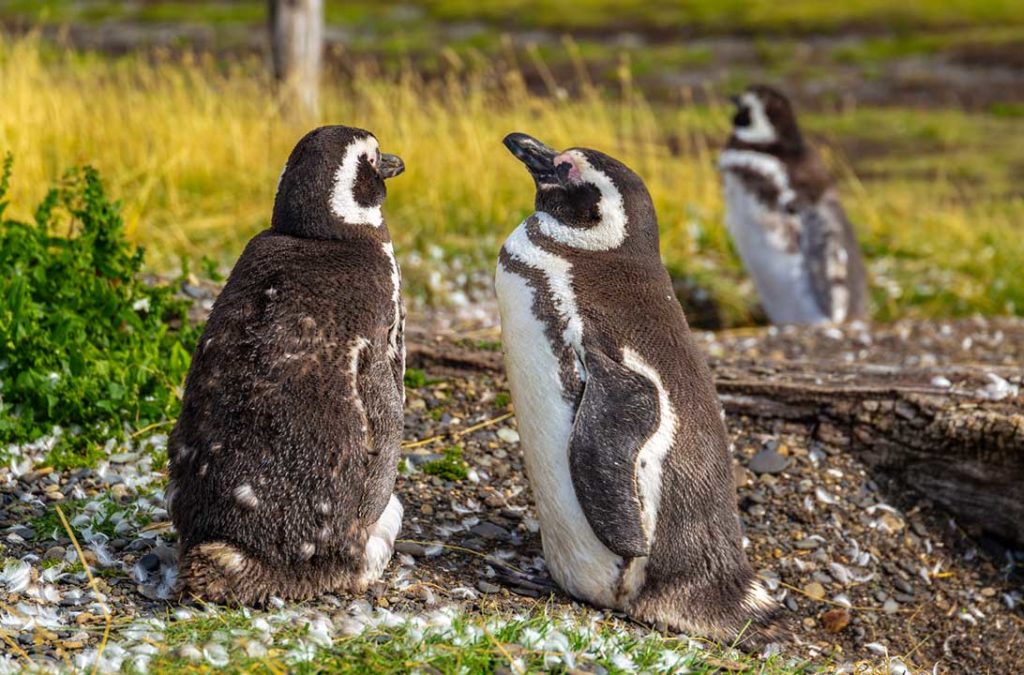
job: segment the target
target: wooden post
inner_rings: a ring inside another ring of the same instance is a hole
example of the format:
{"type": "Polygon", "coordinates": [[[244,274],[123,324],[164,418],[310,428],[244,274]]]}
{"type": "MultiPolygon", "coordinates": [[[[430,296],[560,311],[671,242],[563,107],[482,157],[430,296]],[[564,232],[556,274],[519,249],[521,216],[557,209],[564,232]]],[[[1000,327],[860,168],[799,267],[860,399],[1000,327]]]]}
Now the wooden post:
{"type": "Polygon", "coordinates": [[[274,74],[279,86],[279,95],[283,114],[306,121],[317,121],[319,109],[319,83],[323,45],[324,13],[323,0],[269,0],[269,23],[274,74]]]}

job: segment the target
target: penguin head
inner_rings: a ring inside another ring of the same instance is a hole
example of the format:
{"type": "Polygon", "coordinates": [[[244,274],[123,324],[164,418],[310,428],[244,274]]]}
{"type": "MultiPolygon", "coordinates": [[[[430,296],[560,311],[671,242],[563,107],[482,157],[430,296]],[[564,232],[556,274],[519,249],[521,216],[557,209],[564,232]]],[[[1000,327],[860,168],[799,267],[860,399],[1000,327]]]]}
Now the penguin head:
{"type": "Polygon", "coordinates": [[[730,145],[741,146],[779,154],[798,152],[803,149],[803,140],[791,104],[781,92],[765,85],[753,85],[739,95],[730,98],[736,109],[733,119],[733,129],[730,145]]]}
{"type": "Polygon", "coordinates": [[[542,221],[541,232],[570,248],[589,251],[628,250],[658,253],[658,227],[651,197],[641,178],[621,162],[597,150],[577,147],[558,152],[533,137],[520,133],[512,133],[505,137],[504,144],[528,169],[536,184],[535,209],[552,217],[542,221]]]}
{"type": "Polygon", "coordinates": [[[386,196],[385,180],[403,173],[404,164],[398,156],[380,153],[378,140],[369,131],[345,126],[324,126],[309,132],[300,140],[291,153],[279,179],[272,216],[272,229],[277,232],[303,238],[331,239],[340,237],[347,227],[383,229],[383,218],[381,208],[386,196]]]}

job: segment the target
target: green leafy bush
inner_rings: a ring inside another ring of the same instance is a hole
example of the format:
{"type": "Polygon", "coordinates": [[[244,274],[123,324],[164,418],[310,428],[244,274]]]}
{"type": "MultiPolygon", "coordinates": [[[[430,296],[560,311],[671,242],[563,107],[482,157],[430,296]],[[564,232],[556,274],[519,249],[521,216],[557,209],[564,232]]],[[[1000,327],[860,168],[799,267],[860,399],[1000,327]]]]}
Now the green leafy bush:
{"type": "Polygon", "coordinates": [[[83,463],[98,452],[97,443],[175,416],[183,383],[199,328],[190,326],[187,316],[188,302],[175,296],[172,284],[148,284],[140,277],[144,252],[126,241],[119,203],[108,200],[96,170],[87,167],[69,172],[57,188],[51,189],[36,210],[33,223],[4,219],[12,162],[7,156],[0,181],[0,452],[6,444],[35,440],[58,426],[64,430],[51,458],[63,465],[83,463]]]}

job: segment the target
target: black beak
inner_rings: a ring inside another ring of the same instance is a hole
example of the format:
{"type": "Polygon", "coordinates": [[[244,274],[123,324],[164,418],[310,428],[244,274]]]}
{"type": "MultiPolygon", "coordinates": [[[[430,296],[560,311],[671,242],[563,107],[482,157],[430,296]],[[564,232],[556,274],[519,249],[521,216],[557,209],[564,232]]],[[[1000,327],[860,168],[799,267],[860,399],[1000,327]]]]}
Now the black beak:
{"type": "Polygon", "coordinates": [[[404,172],[405,168],[403,160],[397,155],[382,153],[380,159],[380,163],[379,172],[385,179],[397,176],[404,172]]]}
{"type": "Polygon", "coordinates": [[[740,108],[742,106],[741,95],[735,94],[729,96],[729,100],[736,108],[740,108]]]}
{"type": "Polygon", "coordinates": [[[538,140],[526,134],[516,132],[509,134],[504,138],[503,143],[520,161],[524,163],[538,185],[550,185],[559,184],[560,180],[554,165],[554,158],[558,153],[538,140]]]}

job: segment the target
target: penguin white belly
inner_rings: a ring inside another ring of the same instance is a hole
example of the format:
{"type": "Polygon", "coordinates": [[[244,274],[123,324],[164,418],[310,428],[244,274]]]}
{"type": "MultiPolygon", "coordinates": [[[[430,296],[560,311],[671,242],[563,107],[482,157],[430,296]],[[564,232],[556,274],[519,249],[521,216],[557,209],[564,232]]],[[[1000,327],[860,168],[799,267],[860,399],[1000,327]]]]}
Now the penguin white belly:
{"type": "Polygon", "coordinates": [[[724,172],[724,188],[726,204],[726,224],[744,264],[754,280],[766,312],[773,323],[819,323],[829,320],[814,297],[802,253],[798,248],[793,252],[786,250],[783,215],[770,209],[733,174],[724,172]]]}
{"type": "Polygon", "coordinates": [[[570,594],[602,606],[615,607],[619,573],[623,560],[604,546],[590,528],[577,498],[570,474],[568,449],[575,413],[572,406],[562,398],[559,362],[544,331],[545,325],[532,314],[534,291],[521,276],[504,270],[499,263],[496,280],[507,373],[515,406],[526,467],[541,523],[542,541],[546,562],[554,580],[570,594]]]}

